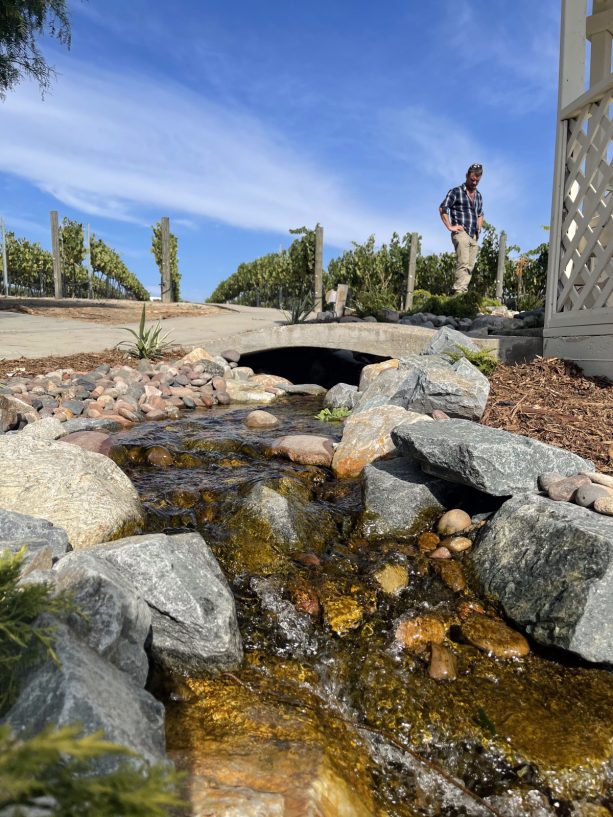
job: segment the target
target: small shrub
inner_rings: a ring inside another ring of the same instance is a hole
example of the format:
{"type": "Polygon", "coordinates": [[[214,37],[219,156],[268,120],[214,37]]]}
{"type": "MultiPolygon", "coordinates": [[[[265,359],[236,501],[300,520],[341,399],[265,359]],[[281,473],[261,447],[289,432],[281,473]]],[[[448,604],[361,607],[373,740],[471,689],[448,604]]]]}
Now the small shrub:
{"type": "Polygon", "coordinates": [[[353,301],[353,306],[358,317],[373,316],[377,316],[385,309],[395,309],[395,298],[394,294],[386,290],[363,290],[355,294],[353,301]]]}
{"type": "Polygon", "coordinates": [[[482,300],[481,309],[485,309],[488,307],[502,307],[502,302],[498,299],[486,296],[482,300]]]}
{"type": "Polygon", "coordinates": [[[349,409],[342,407],[331,409],[326,408],[322,409],[319,413],[315,415],[315,419],[325,422],[341,421],[347,417],[351,412],[349,409]]]}
{"type": "Polygon", "coordinates": [[[482,296],[474,291],[470,291],[451,296],[439,295],[431,295],[429,299],[425,300],[420,304],[419,308],[413,307],[411,314],[418,312],[429,312],[436,315],[449,316],[460,318],[473,318],[479,313],[482,303],[482,296]]]}
{"type": "Polygon", "coordinates": [[[422,306],[432,298],[432,293],[427,290],[418,289],[414,290],[413,297],[413,301],[410,313],[421,312],[425,311],[422,306]]]}
{"type": "Polygon", "coordinates": [[[153,326],[146,328],[145,324],[146,318],[146,308],[144,304],[143,306],[138,330],[134,330],[128,327],[121,327],[126,331],[133,335],[135,340],[120,341],[116,346],[116,348],[124,347],[127,354],[132,357],[136,357],[140,359],[155,359],[163,356],[164,352],[170,344],[169,339],[169,333],[162,334],[162,328],[159,321],[153,326]]]}
{"type": "Polygon", "coordinates": [[[517,310],[521,312],[535,310],[543,307],[545,302],[544,296],[538,293],[526,293],[517,297],[517,310]]]}
{"type": "Polygon", "coordinates": [[[447,353],[454,363],[461,358],[464,357],[487,377],[491,376],[495,370],[499,362],[490,350],[480,350],[476,352],[472,351],[465,347],[459,346],[457,351],[447,353]]]}
{"type": "Polygon", "coordinates": [[[295,298],[289,303],[289,309],[283,310],[286,323],[292,325],[303,323],[307,321],[314,308],[313,296],[309,293],[295,298]]]}

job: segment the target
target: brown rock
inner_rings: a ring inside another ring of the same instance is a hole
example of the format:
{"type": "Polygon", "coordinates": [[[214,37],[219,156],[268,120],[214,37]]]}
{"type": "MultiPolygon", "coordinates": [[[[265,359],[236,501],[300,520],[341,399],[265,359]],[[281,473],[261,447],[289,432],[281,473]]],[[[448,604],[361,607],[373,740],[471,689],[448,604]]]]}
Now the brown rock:
{"type": "Polygon", "coordinates": [[[438,522],[437,529],[438,533],[442,535],[451,535],[465,530],[471,526],[471,517],[465,511],[458,509],[452,509],[445,513],[438,522]]]}
{"type": "Polygon", "coordinates": [[[387,564],[374,573],[374,578],[382,590],[389,595],[398,595],[408,584],[409,574],[406,566],[398,564],[387,564]]]}
{"type": "Polygon", "coordinates": [[[453,553],[460,553],[472,547],[473,541],[467,537],[457,536],[459,537],[452,537],[444,540],[443,544],[453,553]]]}
{"type": "Polygon", "coordinates": [[[113,444],[110,435],[103,432],[95,431],[83,431],[70,433],[59,439],[59,441],[76,445],[83,449],[107,455],[113,444]]]}
{"type": "Polygon", "coordinates": [[[424,552],[431,551],[436,549],[440,542],[440,537],[436,533],[430,532],[426,532],[421,534],[418,540],[418,544],[420,551],[424,552]]]}
{"type": "Polygon", "coordinates": [[[451,559],[451,553],[447,548],[443,546],[438,546],[434,551],[430,552],[430,558],[441,560],[451,559]]]}
{"type": "Polygon", "coordinates": [[[320,567],[322,563],[320,558],[314,553],[310,551],[305,552],[297,552],[291,554],[292,559],[297,562],[306,566],[313,567],[320,567]]]}
{"type": "Polygon", "coordinates": [[[607,496],[605,497],[601,497],[595,500],[593,507],[596,512],[606,515],[613,515],[613,496],[607,496]]]}
{"type": "Polygon", "coordinates": [[[399,365],[399,359],[392,358],[381,362],[364,366],[361,372],[358,389],[359,392],[364,392],[377,378],[382,372],[391,369],[397,369],[399,365]]]}
{"type": "Polygon", "coordinates": [[[501,621],[481,615],[472,615],[461,626],[463,635],[469,643],[492,656],[500,658],[510,658],[526,656],[529,652],[529,645],[526,639],[519,633],[513,630],[501,621]]]}
{"type": "Polygon", "coordinates": [[[457,663],[454,654],[448,649],[438,644],[433,643],[431,646],[431,653],[428,672],[431,678],[438,680],[455,680],[457,676],[457,663]]]}
{"type": "Polygon", "coordinates": [[[454,561],[447,561],[441,563],[439,567],[439,573],[444,584],[455,592],[460,592],[466,588],[466,582],[461,565],[454,561]]]}
{"type": "Polygon", "coordinates": [[[291,594],[294,605],[298,611],[306,613],[313,618],[319,619],[321,616],[321,605],[316,592],[313,588],[307,587],[299,587],[292,590],[291,594]]]}
{"type": "Polygon", "coordinates": [[[327,436],[311,435],[288,435],[275,440],[270,448],[272,454],[285,456],[292,461],[300,464],[330,466],[334,455],[333,439],[327,436]]]}
{"type": "Polygon", "coordinates": [[[588,476],[581,474],[577,474],[562,479],[549,485],[547,492],[550,499],[558,501],[570,502],[578,488],[591,482],[588,476]]]}
{"type": "Polygon", "coordinates": [[[596,472],[590,472],[587,474],[592,482],[608,487],[613,488],[613,475],[596,472]]]}
{"type": "Polygon", "coordinates": [[[548,472],[541,474],[538,478],[538,486],[540,490],[544,491],[548,491],[549,487],[557,482],[561,481],[564,478],[563,475],[557,472],[548,472]]]}
{"type": "Polygon", "coordinates": [[[395,632],[395,640],[404,646],[410,653],[421,653],[425,651],[429,644],[440,644],[444,641],[446,629],[441,620],[433,616],[426,615],[402,619],[398,623],[395,632]]]}
{"type": "Polygon", "coordinates": [[[441,421],[450,419],[449,415],[444,412],[444,411],[439,409],[435,409],[431,415],[434,420],[441,421]]]}
{"type": "Polygon", "coordinates": [[[162,446],[153,446],[147,450],[147,461],[152,465],[159,467],[170,467],[173,463],[173,456],[169,450],[162,446]]]}
{"type": "Polygon", "coordinates": [[[214,376],[211,382],[214,390],[219,391],[226,391],[226,382],[224,378],[219,376],[214,376]]]}
{"type": "Polygon", "coordinates": [[[481,615],[485,614],[485,609],[479,602],[472,600],[461,600],[458,604],[456,609],[458,616],[461,620],[465,620],[476,614],[481,615]]]}
{"type": "Polygon", "coordinates": [[[244,420],[245,425],[251,428],[272,428],[280,425],[280,421],[272,413],[262,410],[254,410],[247,415],[244,420]]]}

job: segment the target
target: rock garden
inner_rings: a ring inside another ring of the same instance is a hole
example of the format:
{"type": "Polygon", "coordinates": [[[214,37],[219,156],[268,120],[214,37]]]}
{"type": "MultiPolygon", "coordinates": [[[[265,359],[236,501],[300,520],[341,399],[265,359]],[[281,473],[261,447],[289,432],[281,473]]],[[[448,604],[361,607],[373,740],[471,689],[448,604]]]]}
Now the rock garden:
{"type": "MultiPolygon", "coordinates": [[[[329,389],[251,370],[232,349],[217,357],[197,348],[177,360],[44,371],[4,369],[0,395],[0,549],[23,553],[20,587],[46,584],[73,599],[74,609],[54,616],[54,661],[43,655],[25,669],[0,721],[20,736],[78,723],[87,735],[102,730],[108,740],[131,750],[145,768],[171,762],[184,772],[185,813],[210,817],[463,815],[603,817],[613,805],[613,470],[610,386],[576,376],[578,396],[593,422],[582,422],[560,392],[538,400],[520,366],[508,375],[513,390],[505,394],[499,372],[488,377],[468,359],[477,348],[449,322],[433,323],[438,329],[420,355],[363,366],[358,385],[340,383],[329,389]],[[556,433],[567,427],[569,446],[556,433]]],[[[102,775],[122,766],[122,756],[105,754],[89,770],[102,775]]],[[[561,385],[568,373],[554,361],[549,383],[561,385]]]]}

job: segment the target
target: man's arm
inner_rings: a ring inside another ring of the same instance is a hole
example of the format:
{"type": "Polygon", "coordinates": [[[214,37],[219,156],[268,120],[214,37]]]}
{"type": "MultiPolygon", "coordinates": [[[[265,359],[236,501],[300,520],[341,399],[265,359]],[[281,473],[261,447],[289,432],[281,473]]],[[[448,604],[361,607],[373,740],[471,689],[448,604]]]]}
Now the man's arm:
{"type": "Polygon", "coordinates": [[[451,189],[439,207],[439,214],[442,221],[446,228],[451,232],[456,232],[463,231],[464,227],[461,225],[450,225],[449,208],[455,202],[455,197],[451,189]]]}

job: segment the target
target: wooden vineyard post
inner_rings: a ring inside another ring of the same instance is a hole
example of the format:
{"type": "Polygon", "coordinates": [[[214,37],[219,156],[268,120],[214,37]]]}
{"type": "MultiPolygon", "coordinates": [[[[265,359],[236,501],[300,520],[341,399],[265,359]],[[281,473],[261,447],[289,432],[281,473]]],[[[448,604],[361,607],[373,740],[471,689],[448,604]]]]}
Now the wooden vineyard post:
{"type": "Polygon", "coordinates": [[[59,237],[59,232],[58,211],[50,211],[51,236],[53,263],[54,289],[54,294],[55,298],[59,299],[63,297],[63,287],[61,265],[59,237]]]}
{"type": "Polygon", "coordinates": [[[314,273],[314,308],[315,312],[321,312],[323,307],[322,302],[323,272],[322,274],[323,262],[323,227],[317,223],[315,230],[315,250],[314,273]]]}
{"type": "Polygon", "coordinates": [[[418,234],[415,232],[411,234],[410,247],[407,276],[407,285],[404,309],[408,311],[412,308],[413,302],[413,296],[415,284],[418,237],[418,234]]]}
{"type": "Polygon", "coordinates": [[[500,235],[497,269],[496,285],[495,296],[497,300],[502,300],[504,278],[506,255],[506,234],[503,230],[500,235]]]}
{"type": "Polygon", "coordinates": [[[168,217],[162,217],[161,222],[161,244],[162,260],[161,293],[161,301],[165,303],[169,303],[173,301],[172,294],[172,286],[170,272],[170,226],[168,217]]]}

